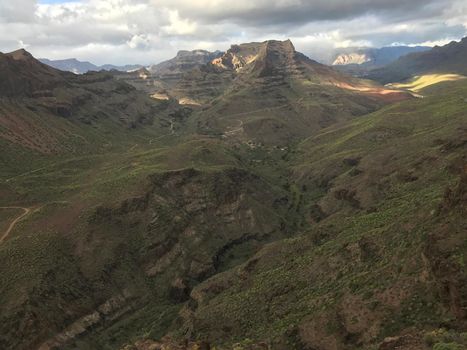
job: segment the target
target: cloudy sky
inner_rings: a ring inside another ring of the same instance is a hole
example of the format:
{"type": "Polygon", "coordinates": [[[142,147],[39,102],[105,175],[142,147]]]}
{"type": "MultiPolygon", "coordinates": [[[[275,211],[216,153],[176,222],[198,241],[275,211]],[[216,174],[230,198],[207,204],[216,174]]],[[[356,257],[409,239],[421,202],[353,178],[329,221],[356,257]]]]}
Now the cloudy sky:
{"type": "Polygon", "coordinates": [[[467,35],[467,0],[65,0],[0,0],[0,52],[6,52],[24,47],[36,56],[57,59],[74,57],[98,64],[108,63],[119,64],[134,63],[151,64],[174,56],[178,50],[199,48],[211,50],[225,50],[233,43],[291,38],[298,50],[316,59],[325,59],[330,50],[337,47],[362,46],[384,46],[398,44],[421,44],[428,45],[443,44],[467,35]]]}

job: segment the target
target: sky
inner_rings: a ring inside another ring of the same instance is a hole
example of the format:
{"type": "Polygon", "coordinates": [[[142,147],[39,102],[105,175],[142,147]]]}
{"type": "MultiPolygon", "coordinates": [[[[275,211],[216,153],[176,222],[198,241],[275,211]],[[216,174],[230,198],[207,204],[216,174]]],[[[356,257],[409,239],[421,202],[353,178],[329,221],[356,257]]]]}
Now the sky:
{"type": "Polygon", "coordinates": [[[334,49],[357,46],[369,46],[378,47],[402,44],[407,45],[441,45],[467,36],[467,0],[72,0],[0,0],[0,52],[7,52],[24,47],[36,57],[54,59],[76,58],[99,64],[153,64],[172,57],[181,49],[227,50],[232,44],[272,39],[283,40],[290,38],[298,50],[317,60],[324,61],[330,58],[334,49]]]}

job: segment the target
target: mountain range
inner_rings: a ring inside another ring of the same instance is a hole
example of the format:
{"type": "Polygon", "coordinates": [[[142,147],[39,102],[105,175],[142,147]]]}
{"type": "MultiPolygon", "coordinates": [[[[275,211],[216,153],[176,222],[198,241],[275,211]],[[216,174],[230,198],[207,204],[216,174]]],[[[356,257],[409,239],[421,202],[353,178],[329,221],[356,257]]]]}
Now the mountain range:
{"type": "Polygon", "coordinates": [[[467,37],[458,42],[454,41],[442,47],[436,46],[431,50],[423,52],[409,54],[400,58],[396,61],[386,66],[369,73],[367,77],[386,83],[406,80],[414,76],[430,73],[454,73],[463,75],[467,74],[466,66],[464,61],[467,54],[467,37]]]}
{"type": "Polygon", "coordinates": [[[0,349],[242,350],[348,350],[424,350],[461,349],[467,345],[467,275],[464,264],[467,251],[467,86],[464,41],[405,56],[390,64],[370,71],[377,80],[361,79],[315,61],[297,51],[290,40],[234,44],[226,52],[184,51],[160,65],[128,71],[97,71],[75,74],[45,65],[24,50],[0,54],[0,266],[0,349]],[[425,76],[424,84],[409,85],[425,76]]]}
{"type": "MultiPolygon", "coordinates": [[[[332,56],[331,60],[322,63],[338,66],[351,66],[339,68],[345,71],[356,70],[366,70],[386,65],[409,53],[427,51],[430,47],[417,46],[413,47],[405,46],[393,46],[389,47],[376,48],[366,47],[356,47],[336,49],[332,56]]],[[[180,50],[175,57],[157,64],[150,65],[148,69],[151,73],[159,75],[173,75],[173,79],[177,79],[177,75],[184,71],[200,66],[204,65],[221,56],[225,52],[219,51],[211,52],[204,50],[180,50]]],[[[141,65],[133,65],[117,66],[109,64],[98,66],[86,61],[80,61],[74,58],[59,60],[51,60],[44,58],[40,58],[41,62],[57,69],[65,71],[70,71],[76,74],[82,74],[89,71],[112,70],[116,70],[124,72],[128,72],[143,68],[141,65]]]]}
{"type": "Polygon", "coordinates": [[[69,59],[57,60],[51,60],[44,58],[40,58],[39,61],[52,67],[64,71],[68,71],[72,72],[76,74],[82,74],[86,73],[90,71],[102,71],[100,70],[109,71],[113,70],[124,71],[129,71],[136,70],[142,67],[141,65],[129,65],[119,66],[108,64],[98,66],[86,61],[80,61],[74,58],[69,59]]]}
{"type": "Polygon", "coordinates": [[[352,65],[364,65],[374,67],[380,67],[388,64],[407,54],[417,52],[428,51],[431,47],[419,46],[390,46],[388,47],[377,48],[363,47],[348,48],[342,49],[337,49],[333,60],[330,64],[339,66],[352,65]]]}

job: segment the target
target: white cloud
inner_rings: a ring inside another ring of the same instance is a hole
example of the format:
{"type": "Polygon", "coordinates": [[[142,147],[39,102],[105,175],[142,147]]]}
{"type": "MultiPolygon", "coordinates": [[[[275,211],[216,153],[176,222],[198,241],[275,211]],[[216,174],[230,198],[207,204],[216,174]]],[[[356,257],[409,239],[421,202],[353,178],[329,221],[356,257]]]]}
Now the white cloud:
{"type": "Polygon", "coordinates": [[[380,46],[400,42],[408,44],[437,42],[459,38],[467,33],[467,3],[463,0],[392,0],[254,0],[86,0],[49,4],[38,3],[34,0],[0,0],[0,51],[10,51],[21,46],[26,47],[36,56],[54,58],[74,57],[93,61],[97,64],[108,63],[153,63],[171,57],[180,49],[226,49],[233,43],[291,38],[297,49],[313,57],[323,59],[334,47],[365,46],[380,46]]]}
{"type": "Polygon", "coordinates": [[[178,10],[168,10],[168,16],[170,23],[169,25],[163,27],[163,29],[167,34],[172,35],[185,35],[194,34],[198,27],[196,23],[187,19],[182,19],[179,14],[178,10]]]}

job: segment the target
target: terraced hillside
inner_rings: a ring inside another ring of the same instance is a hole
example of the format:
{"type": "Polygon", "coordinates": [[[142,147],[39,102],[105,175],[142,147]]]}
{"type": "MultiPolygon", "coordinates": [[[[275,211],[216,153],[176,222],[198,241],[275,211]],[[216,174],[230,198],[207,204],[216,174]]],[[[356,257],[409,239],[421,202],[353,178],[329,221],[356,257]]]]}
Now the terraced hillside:
{"type": "Polygon", "coordinates": [[[105,72],[76,76],[43,66],[25,53],[2,56],[4,67],[23,71],[25,78],[17,82],[13,73],[7,83],[21,86],[13,96],[2,95],[0,114],[0,234],[10,230],[0,246],[0,349],[200,349],[212,347],[219,349],[427,349],[439,343],[463,344],[466,327],[466,277],[464,261],[466,250],[466,81],[445,82],[421,89],[422,99],[372,83],[344,76],[297,53],[290,42],[268,42],[234,46],[221,58],[196,69],[179,81],[168,100],[150,98],[145,87],[139,90],[105,72]],[[206,95],[202,83],[214,78],[222,80],[206,95]],[[179,104],[181,91],[201,105],[179,104]],[[64,115],[50,105],[64,105],[72,112],[64,115]],[[32,78],[30,74],[44,74],[37,82],[32,78]],[[52,77],[44,87],[44,76],[52,77]]]}

